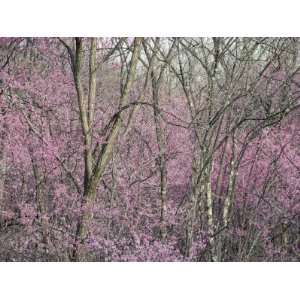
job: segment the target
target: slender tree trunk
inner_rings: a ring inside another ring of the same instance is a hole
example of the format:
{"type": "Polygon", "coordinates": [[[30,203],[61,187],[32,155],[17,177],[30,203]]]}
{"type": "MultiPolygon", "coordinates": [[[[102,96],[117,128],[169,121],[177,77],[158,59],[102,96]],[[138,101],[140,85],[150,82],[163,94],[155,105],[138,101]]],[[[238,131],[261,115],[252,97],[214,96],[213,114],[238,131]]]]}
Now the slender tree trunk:
{"type": "MultiPolygon", "coordinates": [[[[77,224],[74,247],[70,260],[79,261],[85,260],[84,242],[88,232],[88,226],[93,217],[91,213],[85,211],[86,206],[95,201],[96,195],[97,187],[113,154],[113,150],[123,123],[119,114],[114,119],[110,130],[107,134],[105,143],[96,149],[95,163],[92,154],[92,142],[91,138],[93,114],[91,110],[95,101],[96,77],[95,69],[96,63],[96,43],[91,40],[90,59],[90,71],[89,98],[85,96],[82,86],[82,81],[80,73],[83,59],[83,52],[82,39],[76,38],[76,52],[74,66],[74,78],[77,91],[79,109],[82,128],[84,138],[85,154],[84,152],[85,164],[84,192],[81,205],[83,210],[82,215],[79,219],[77,224]],[[88,98],[88,103],[85,102],[88,98]]],[[[136,75],[138,58],[139,56],[142,38],[135,38],[133,44],[133,49],[128,76],[120,99],[120,105],[126,104],[128,100],[130,90],[136,75]]]]}
{"type": "Polygon", "coordinates": [[[167,233],[166,223],[167,201],[167,177],[166,154],[166,144],[164,132],[161,122],[160,118],[159,107],[159,88],[158,83],[153,72],[152,73],[152,96],[154,107],[155,105],[154,112],[154,117],[157,143],[159,151],[159,159],[160,181],[160,199],[161,203],[160,210],[160,220],[161,226],[160,231],[162,240],[166,239],[167,233]]]}
{"type": "Polygon", "coordinates": [[[5,193],[5,187],[6,169],[6,160],[5,145],[4,145],[1,140],[0,147],[1,147],[0,150],[0,209],[3,209],[4,205],[5,193]]]}
{"type": "Polygon", "coordinates": [[[212,161],[211,161],[206,171],[206,188],[207,208],[207,216],[208,228],[209,240],[211,252],[211,259],[213,262],[217,261],[216,250],[215,240],[214,235],[215,228],[214,224],[214,220],[213,209],[214,209],[213,204],[212,188],[211,179],[211,175],[213,164],[212,166],[212,161]]]}

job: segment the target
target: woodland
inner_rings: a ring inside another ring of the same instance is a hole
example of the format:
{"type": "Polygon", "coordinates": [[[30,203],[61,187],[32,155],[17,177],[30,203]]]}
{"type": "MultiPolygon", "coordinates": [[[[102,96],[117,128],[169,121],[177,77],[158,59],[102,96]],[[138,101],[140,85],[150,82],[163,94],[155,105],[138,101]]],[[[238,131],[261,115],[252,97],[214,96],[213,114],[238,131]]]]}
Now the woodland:
{"type": "Polygon", "coordinates": [[[155,262],[296,261],[300,261],[300,38],[239,37],[171,38],[142,37],[128,38],[20,38],[0,37],[0,261],[143,262],[155,262]]]}

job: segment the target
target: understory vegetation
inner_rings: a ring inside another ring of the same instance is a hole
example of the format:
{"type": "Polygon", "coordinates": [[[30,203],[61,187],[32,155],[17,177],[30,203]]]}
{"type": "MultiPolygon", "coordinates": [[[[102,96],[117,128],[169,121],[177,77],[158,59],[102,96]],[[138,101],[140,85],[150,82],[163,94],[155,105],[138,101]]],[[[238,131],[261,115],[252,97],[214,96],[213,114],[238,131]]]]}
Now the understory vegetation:
{"type": "Polygon", "coordinates": [[[215,38],[0,38],[0,261],[299,261],[300,251],[300,40],[296,38],[215,38]]]}

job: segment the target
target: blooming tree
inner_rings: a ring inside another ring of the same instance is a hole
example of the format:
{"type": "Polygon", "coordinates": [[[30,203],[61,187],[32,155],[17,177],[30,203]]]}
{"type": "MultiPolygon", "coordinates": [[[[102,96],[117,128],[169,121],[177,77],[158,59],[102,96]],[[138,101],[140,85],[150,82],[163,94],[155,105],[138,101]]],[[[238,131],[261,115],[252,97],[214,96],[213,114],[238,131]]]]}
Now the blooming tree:
{"type": "Polygon", "coordinates": [[[0,259],[10,261],[262,261],[299,261],[300,192],[299,40],[290,38],[0,38],[0,259]]]}

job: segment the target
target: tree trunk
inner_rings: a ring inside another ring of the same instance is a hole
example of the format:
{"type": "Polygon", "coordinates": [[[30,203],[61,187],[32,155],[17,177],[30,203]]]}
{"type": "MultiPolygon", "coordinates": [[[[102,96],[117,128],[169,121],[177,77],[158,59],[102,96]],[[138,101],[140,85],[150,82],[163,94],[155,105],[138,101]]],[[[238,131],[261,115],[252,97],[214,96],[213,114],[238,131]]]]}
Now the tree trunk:
{"type": "MultiPolygon", "coordinates": [[[[95,164],[92,155],[92,145],[91,134],[93,125],[92,121],[93,119],[91,109],[96,93],[95,89],[96,81],[95,77],[96,75],[95,69],[96,63],[96,43],[91,40],[90,59],[90,78],[88,103],[85,102],[87,98],[84,94],[80,72],[83,59],[83,48],[81,39],[76,38],[76,52],[74,66],[74,79],[76,87],[83,135],[84,139],[85,153],[84,152],[85,164],[84,191],[81,206],[83,208],[82,215],[77,222],[74,247],[70,259],[74,261],[81,261],[85,260],[84,242],[88,234],[88,226],[93,217],[91,213],[85,211],[86,206],[95,201],[96,195],[97,187],[112,157],[114,147],[118,138],[119,133],[123,123],[118,113],[116,116],[110,130],[107,134],[106,142],[96,149],[96,155],[95,164]]],[[[133,44],[133,50],[128,74],[124,88],[120,100],[120,105],[126,104],[128,100],[130,90],[136,75],[137,65],[142,39],[143,38],[135,38],[133,44]]]]}
{"type": "Polygon", "coordinates": [[[156,133],[156,138],[159,151],[159,157],[158,162],[159,160],[160,180],[160,199],[161,203],[160,210],[160,222],[161,226],[160,231],[162,240],[165,240],[167,233],[166,222],[167,200],[167,177],[166,154],[166,144],[164,132],[162,124],[161,124],[159,108],[159,86],[157,81],[153,72],[152,73],[152,97],[154,106],[154,117],[156,133]]]}
{"type": "Polygon", "coordinates": [[[214,233],[215,229],[214,227],[213,206],[213,201],[211,183],[212,162],[210,162],[206,172],[206,188],[207,208],[207,214],[208,228],[209,240],[211,252],[211,260],[214,262],[218,261],[217,260],[216,251],[214,233]]]}

